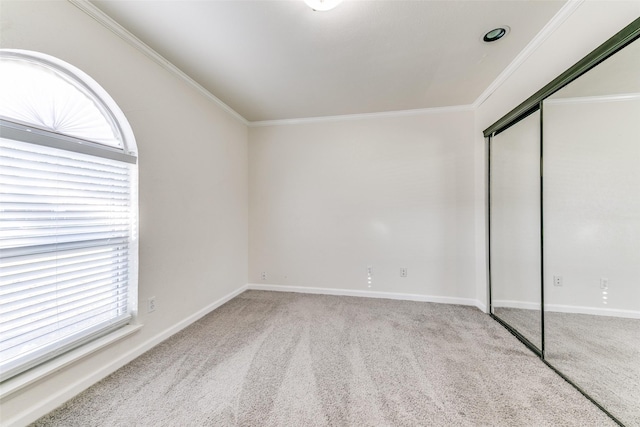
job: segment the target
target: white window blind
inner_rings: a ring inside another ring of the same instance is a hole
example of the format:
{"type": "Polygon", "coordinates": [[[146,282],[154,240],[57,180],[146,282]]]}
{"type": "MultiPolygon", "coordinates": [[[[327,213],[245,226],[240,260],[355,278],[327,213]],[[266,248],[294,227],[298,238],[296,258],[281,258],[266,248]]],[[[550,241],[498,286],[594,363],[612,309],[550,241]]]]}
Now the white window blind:
{"type": "Polygon", "coordinates": [[[129,301],[129,280],[132,252],[128,249],[135,225],[131,191],[133,164],[0,137],[0,381],[129,322],[132,310],[129,301]]]}
{"type": "Polygon", "coordinates": [[[123,149],[123,142],[117,126],[107,109],[85,84],[53,66],[27,56],[14,53],[0,56],[0,116],[15,123],[22,123],[42,129],[87,140],[107,146],[123,149]]]}

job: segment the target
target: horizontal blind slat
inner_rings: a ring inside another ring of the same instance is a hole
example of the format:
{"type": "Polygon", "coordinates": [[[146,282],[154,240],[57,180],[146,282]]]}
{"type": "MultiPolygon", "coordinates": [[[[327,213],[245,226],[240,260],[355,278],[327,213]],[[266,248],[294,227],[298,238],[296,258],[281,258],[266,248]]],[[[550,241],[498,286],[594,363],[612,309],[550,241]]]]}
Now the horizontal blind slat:
{"type": "Polygon", "coordinates": [[[63,290],[74,288],[80,288],[87,284],[102,282],[104,281],[112,284],[121,281],[127,283],[129,266],[118,269],[104,269],[101,271],[91,271],[87,274],[79,275],[63,281],[40,281],[35,283],[19,284],[2,295],[3,299],[9,305],[18,302],[30,301],[31,298],[37,298],[41,295],[58,290],[63,290]]]}
{"type": "Polygon", "coordinates": [[[52,251],[37,252],[27,253],[21,256],[7,257],[0,257],[0,267],[4,268],[33,263],[43,262],[54,259],[61,260],[78,256],[103,253],[128,252],[128,244],[119,242],[109,243],[105,241],[101,241],[102,245],[97,243],[93,245],[85,247],[78,247],[60,248],[52,247],[52,251]]]}
{"type": "Polygon", "coordinates": [[[50,176],[61,175],[65,177],[64,179],[71,180],[75,177],[86,177],[105,178],[112,179],[116,181],[122,180],[126,180],[128,175],[128,169],[125,168],[117,170],[102,169],[102,168],[93,169],[85,167],[75,167],[53,162],[34,162],[29,160],[17,158],[9,158],[0,154],[0,164],[3,168],[11,168],[12,174],[18,176],[31,173],[30,171],[38,171],[44,174],[49,174],[50,176]]]}
{"type": "Polygon", "coordinates": [[[26,212],[67,212],[72,213],[77,212],[82,213],[103,212],[124,212],[129,213],[129,205],[116,206],[110,205],[72,205],[62,206],[36,202],[26,203],[10,203],[0,200],[0,210],[13,213],[26,212]]]}
{"type": "Polygon", "coordinates": [[[115,262],[121,258],[126,260],[126,252],[112,249],[107,251],[103,250],[88,250],[84,252],[77,252],[72,255],[64,256],[59,256],[43,257],[38,260],[34,260],[30,262],[15,263],[12,265],[4,265],[0,271],[0,277],[8,277],[16,274],[25,273],[31,271],[41,271],[47,269],[55,268],[78,264],[79,262],[110,259],[115,262]]]}
{"type": "Polygon", "coordinates": [[[32,281],[46,280],[46,278],[51,278],[57,280],[69,273],[74,273],[104,267],[109,267],[113,269],[117,269],[125,266],[128,258],[127,254],[116,257],[92,257],[74,262],[57,265],[53,262],[36,269],[18,269],[17,271],[5,273],[4,270],[0,276],[0,286],[11,285],[18,283],[23,284],[32,281]]]}
{"type": "Polygon", "coordinates": [[[7,163],[16,162],[33,168],[42,167],[46,167],[49,165],[59,165],[67,168],[72,171],[75,169],[80,170],[99,170],[114,173],[121,173],[128,170],[128,165],[120,162],[79,153],[73,153],[62,150],[54,150],[49,151],[45,150],[29,150],[22,148],[13,147],[6,143],[7,139],[0,139],[0,159],[4,159],[7,163]]]}
{"type": "Polygon", "coordinates": [[[3,265],[13,264],[14,260],[26,259],[32,255],[35,256],[69,250],[80,250],[86,248],[92,248],[114,246],[127,245],[129,236],[123,236],[119,238],[108,237],[101,239],[88,239],[80,241],[62,242],[54,242],[47,244],[43,243],[36,246],[28,247],[14,247],[0,248],[0,262],[3,265]]]}
{"type": "Polygon", "coordinates": [[[8,338],[3,334],[0,338],[0,350],[9,349],[18,346],[23,343],[48,335],[55,332],[59,333],[65,329],[83,322],[87,323],[87,320],[98,317],[110,312],[115,312],[126,307],[127,300],[123,299],[124,300],[105,304],[92,310],[88,310],[80,313],[74,316],[70,316],[53,323],[44,323],[35,327],[31,328],[28,332],[8,338]]]}
{"type": "Polygon", "coordinates": [[[34,199],[37,199],[37,204],[44,204],[55,205],[59,210],[62,205],[99,205],[107,207],[116,206],[129,206],[128,197],[121,196],[106,198],[97,196],[93,197],[85,195],[58,196],[46,195],[23,194],[9,193],[0,193],[2,196],[2,203],[16,203],[27,204],[26,208],[30,208],[29,204],[34,202],[34,199]]]}
{"type": "Polygon", "coordinates": [[[127,186],[129,177],[125,175],[120,176],[115,180],[113,176],[93,176],[85,174],[81,175],[74,175],[62,173],[59,172],[54,174],[50,172],[34,169],[29,169],[14,167],[10,165],[3,165],[2,169],[2,176],[9,176],[37,180],[46,180],[54,178],[58,181],[72,183],[102,185],[118,185],[127,186]]]}
{"type": "Polygon", "coordinates": [[[108,185],[94,186],[97,188],[89,188],[79,185],[60,185],[59,181],[51,180],[42,183],[32,182],[17,184],[8,180],[0,180],[0,193],[5,194],[27,195],[65,197],[71,198],[74,197],[89,197],[93,199],[98,198],[110,199],[113,197],[120,198],[129,196],[129,189],[118,185],[108,185]]]}
{"type": "Polygon", "coordinates": [[[103,220],[107,219],[122,220],[128,220],[129,216],[127,212],[102,212],[98,211],[94,212],[83,212],[45,211],[14,212],[8,211],[4,212],[0,211],[0,221],[21,221],[25,223],[41,221],[62,221],[66,220],[70,221],[91,220],[103,220]]]}
{"type": "MultiPolygon", "coordinates": [[[[57,284],[39,287],[21,292],[23,295],[28,292],[29,298],[16,298],[16,293],[10,295],[11,298],[7,298],[7,301],[0,305],[0,315],[12,316],[13,312],[37,305],[48,301],[52,301],[59,297],[63,297],[93,289],[97,289],[102,288],[107,289],[116,289],[116,286],[110,276],[100,278],[92,278],[92,280],[84,281],[72,286],[60,287],[57,284]]],[[[125,273],[117,276],[124,282],[129,274],[125,273]]]]}
{"type": "MultiPolygon", "coordinates": [[[[29,186],[41,188],[54,188],[65,189],[67,188],[80,189],[87,191],[103,191],[106,189],[115,188],[122,189],[122,191],[128,191],[129,187],[126,180],[100,179],[89,180],[86,176],[81,179],[65,180],[57,173],[53,178],[49,175],[35,176],[11,174],[7,172],[11,172],[5,168],[0,170],[0,181],[9,185],[29,186]]],[[[40,171],[33,171],[37,173],[40,171]]]]}
{"type": "Polygon", "coordinates": [[[126,234],[130,228],[129,224],[107,224],[101,223],[94,226],[72,225],[68,225],[63,221],[59,226],[47,227],[0,228],[3,238],[0,240],[19,239],[36,239],[54,236],[61,240],[65,240],[67,236],[78,236],[99,233],[109,233],[126,234]]]}
{"type": "Polygon", "coordinates": [[[114,279],[117,274],[128,267],[124,262],[120,266],[107,263],[100,265],[97,263],[84,269],[80,268],[62,273],[54,274],[46,276],[35,273],[25,273],[21,281],[7,281],[1,285],[0,290],[1,295],[9,294],[18,291],[35,288],[39,286],[45,286],[49,284],[64,282],[70,280],[78,279],[95,274],[99,274],[108,272],[112,272],[114,279]]]}
{"type": "Polygon", "coordinates": [[[118,289],[109,289],[95,293],[88,291],[84,294],[72,295],[57,299],[46,308],[41,309],[37,311],[32,311],[25,315],[14,317],[7,315],[2,315],[2,322],[0,325],[0,334],[2,334],[2,339],[8,339],[20,335],[24,332],[33,329],[32,325],[37,325],[47,323],[58,323],[62,320],[68,319],[73,317],[80,313],[91,311],[96,307],[100,307],[126,299],[126,293],[118,293],[118,289]]]}
{"type": "Polygon", "coordinates": [[[122,231],[120,232],[101,232],[63,235],[57,236],[35,236],[32,238],[28,238],[0,239],[0,250],[5,248],[29,246],[36,246],[40,244],[47,244],[65,243],[78,242],[84,240],[113,239],[124,238],[128,237],[128,231],[122,231]]]}
{"type": "Polygon", "coordinates": [[[107,226],[130,227],[127,218],[109,219],[111,218],[86,218],[84,219],[70,219],[48,220],[32,220],[22,221],[2,220],[3,224],[0,230],[12,231],[25,230],[46,229],[50,229],[58,226],[67,228],[80,227],[107,226]]]}

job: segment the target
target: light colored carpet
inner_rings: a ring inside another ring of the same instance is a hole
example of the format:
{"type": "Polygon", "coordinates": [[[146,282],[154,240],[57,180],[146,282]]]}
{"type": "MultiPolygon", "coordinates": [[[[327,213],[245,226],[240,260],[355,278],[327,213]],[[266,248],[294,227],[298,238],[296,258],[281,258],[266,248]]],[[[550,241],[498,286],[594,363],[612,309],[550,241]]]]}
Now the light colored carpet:
{"type": "MultiPolygon", "coordinates": [[[[546,358],[549,362],[597,401],[627,426],[640,426],[640,320],[605,316],[596,316],[585,314],[561,313],[545,311],[545,342],[546,358]]],[[[519,332],[527,336],[540,334],[540,311],[511,308],[500,308],[500,318],[514,325],[519,332]]]]}
{"type": "Polygon", "coordinates": [[[540,350],[542,346],[541,319],[541,310],[522,309],[518,309],[503,307],[494,307],[494,315],[495,315],[515,329],[523,335],[540,350]]]}
{"type": "Polygon", "coordinates": [[[40,426],[419,426],[608,426],[614,423],[567,383],[549,369],[512,335],[491,318],[472,307],[377,299],[253,291],[247,291],[132,362],[35,423],[40,426]]]}
{"type": "MultiPolygon", "coordinates": [[[[640,426],[640,320],[605,316],[553,312],[545,311],[545,339],[546,359],[626,425],[631,426],[640,426]]],[[[539,311],[505,308],[501,308],[500,317],[508,321],[515,321],[516,328],[526,336],[540,334],[539,311]]]]}
{"type": "Polygon", "coordinates": [[[591,315],[545,312],[545,323],[546,359],[606,408],[626,425],[640,427],[640,320],[591,315]]]}

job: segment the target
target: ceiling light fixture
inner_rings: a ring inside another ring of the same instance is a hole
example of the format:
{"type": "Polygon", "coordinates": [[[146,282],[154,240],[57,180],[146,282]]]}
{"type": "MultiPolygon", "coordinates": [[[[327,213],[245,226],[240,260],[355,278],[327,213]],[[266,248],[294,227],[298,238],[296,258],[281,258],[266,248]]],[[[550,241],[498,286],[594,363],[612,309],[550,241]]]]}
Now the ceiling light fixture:
{"type": "Polygon", "coordinates": [[[304,0],[306,4],[310,7],[315,11],[327,11],[332,9],[342,2],[342,0],[304,0]]]}
{"type": "Polygon", "coordinates": [[[504,27],[499,27],[491,30],[486,33],[483,38],[483,41],[488,43],[497,41],[509,33],[510,29],[508,26],[502,26],[504,27]]]}

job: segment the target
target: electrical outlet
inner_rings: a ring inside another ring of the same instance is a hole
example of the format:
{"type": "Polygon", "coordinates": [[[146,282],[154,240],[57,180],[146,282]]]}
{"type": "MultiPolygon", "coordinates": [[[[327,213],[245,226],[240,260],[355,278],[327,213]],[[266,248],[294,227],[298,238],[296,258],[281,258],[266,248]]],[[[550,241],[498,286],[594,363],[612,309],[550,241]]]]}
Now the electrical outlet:
{"type": "Polygon", "coordinates": [[[606,290],[608,289],[609,279],[607,278],[601,278],[600,281],[600,288],[604,290],[606,290]]]}
{"type": "Polygon", "coordinates": [[[155,296],[153,297],[148,298],[147,305],[147,312],[150,313],[155,311],[156,309],[156,298],[155,296]]]}
{"type": "Polygon", "coordinates": [[[563,283],[562,276],[553,276],[553,280],[554,286],[559,287],[563,286],[563,283]]]}
{"type": "Polygon", "coordinates": [[[400,277],[407,277],[407,268],[400,268],[400,277]]]}
{"type": "Polygon", "coordinates": [[[262,272],[261,275],[261,279],[262,281],[266,281],[267,279],[267,274],[266,272],[262,272]]]}

